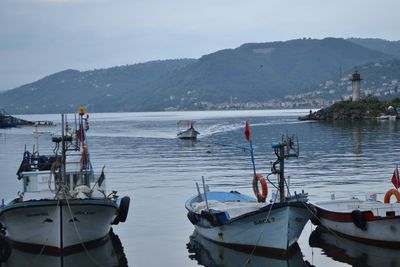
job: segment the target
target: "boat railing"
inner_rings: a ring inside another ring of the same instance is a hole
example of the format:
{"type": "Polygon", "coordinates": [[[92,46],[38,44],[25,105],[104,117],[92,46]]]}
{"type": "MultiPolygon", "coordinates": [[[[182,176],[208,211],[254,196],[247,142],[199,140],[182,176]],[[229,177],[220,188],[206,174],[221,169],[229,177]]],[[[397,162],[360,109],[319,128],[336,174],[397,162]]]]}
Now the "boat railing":
{"type": "Polygon", "coordinates": [[[18,177],[20,178],[20,174],[23,172],[38,171],[44,171],[51,170],[52,164],[58,160],[56,159],[61,157],[57,156],[52,156],[40,155],[37,153],[31,153],[27,151],[25,151],[23,159],[17,172],[18,177]]]}
{"type": "Polygon", "coordinates": [[[392,216],[396,215],[396,216],[400,215],[400,205],[399,205],[395,203],[390,205],[386,204],[382,205],[382,207],[371,207],[370,211],[371,210],[375,216],[392,216]]]}

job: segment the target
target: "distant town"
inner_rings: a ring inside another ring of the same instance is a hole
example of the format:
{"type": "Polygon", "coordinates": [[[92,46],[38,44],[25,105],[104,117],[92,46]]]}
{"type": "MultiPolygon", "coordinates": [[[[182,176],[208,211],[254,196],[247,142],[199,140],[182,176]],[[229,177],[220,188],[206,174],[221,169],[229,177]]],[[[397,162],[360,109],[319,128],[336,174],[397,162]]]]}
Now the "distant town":
{"type": "MultiPolygon", "coordinates": [[[[335,81],[336,80],[328,80],[320,84],[318,90],[310,91],[302,93],[288,95],[283,98],[285,99],[273,99],[262,102],[240,102],[236,97],[231,97],[230,101],[219,103],[214,103],[206,101],[197,103],[194,101],[194,106],[199,109],[210,110],[260,109],[300,108],[322,108],[327,107],[339,101],[348,100],[352,99],[352,75],[349,74],[335,81]]],[[[373,96],[382,99],[387,99],[399,97],[400,79],[388,79],[388,76],[383,75],[379,77],[380,82],[372,81],[366,81],[362,83],[362,90],[360,90],[360,97],[363,98],[369,96],[373,96]]],[[[167,111],[179,110],[177,108],[172,107],[164,109],[167,111]]],[[[379,63],[375,63],[375,66],[379,67],[379,63]]]]}

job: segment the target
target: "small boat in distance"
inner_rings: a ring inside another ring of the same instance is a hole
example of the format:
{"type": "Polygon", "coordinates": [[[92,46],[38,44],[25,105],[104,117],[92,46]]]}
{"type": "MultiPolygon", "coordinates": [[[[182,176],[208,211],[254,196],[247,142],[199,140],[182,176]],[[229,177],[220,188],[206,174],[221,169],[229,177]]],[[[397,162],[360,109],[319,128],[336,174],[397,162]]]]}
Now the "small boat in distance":
{"type": "Polygon", "coordinates": [[[274,255],[283,256],[287,255],[291,247],[295,245],[305,225],[311,216],[310,209],[307,204],[308,196],[305,192],[293,195],[285,193],[285,188],[289,185],[285,182],[284,169],[284,160],[290,157],[297,157],[299,152],[294,149],[293,138],[288,137],[273,146],[277,159],[273,165],[271,174],[278,174],[278,191],[274,194],[269,203],[265,203],[268,191],[266,182],[263,176],[254,172],[253,183],[253,189],[257,199],[240,193],[236,191],[224,192],[209,192],[203,178],[203,194],[196,183],[198,194],[188,199],[185,205],[188,212],[187,217],[194,226],[197,233],[207,239],[222,245],[238,249],[250,250],[266,252],[274,255]],[[262,193],[258,188],[258,182],[262,187],[262,193]]]}
{"type": "Polygon", "coordinates": [[[61,135],[55,135],[51,138],[54,143],[53,155],[43,155],[38,152],[39,143],[32,152],[25,150],[21,164],[17,173],[18,179],[22,181],[23,189],[16,198],[6,202],[2,201],[0,208],[0,231],[5,233],[11,244],[17,247],[29,247],[32,251],[36,249],[41,253],[63,255],[102,244],[106,241],[112,224],[117,224],[126,220],[130,201],[129,197],[120,198],[115,191],[106,193],[104,167],[100,175],[95,175],[91,162],[86,132],[89,128],[88,119],[82,107],[79,112],[79,120],[75,122],[75,130],[65,120],[64,113],[62,117],[61,135]]]}
{"type": "Polygon", "coordinates": [[[200,134],[194,127],[195,123],[195,121],[187,120],[181,120],[177,122],[178,127],[178,131],[177,136],[179,139],[188,139],[190,140],[197,139],[197,135],[200,134]],[[189,127],[185,130],[181,130],[181,127],[189,127]]]}

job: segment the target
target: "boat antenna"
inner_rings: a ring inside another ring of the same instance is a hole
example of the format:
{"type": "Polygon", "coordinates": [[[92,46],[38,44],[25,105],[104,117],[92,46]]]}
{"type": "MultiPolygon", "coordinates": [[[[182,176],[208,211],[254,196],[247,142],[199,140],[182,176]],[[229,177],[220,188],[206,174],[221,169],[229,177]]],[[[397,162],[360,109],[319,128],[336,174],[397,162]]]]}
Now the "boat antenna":
{"type": "Polygon", "coordinates": [[[253,149],[251,137],[249,121],[247,120],[246,119],[245,130],[244,132],[246,140],[249,142],[250,148],[251,158],[252,162],[253,170],[254,177],[256,177],[256,173],[255,162],[253,149]]]}

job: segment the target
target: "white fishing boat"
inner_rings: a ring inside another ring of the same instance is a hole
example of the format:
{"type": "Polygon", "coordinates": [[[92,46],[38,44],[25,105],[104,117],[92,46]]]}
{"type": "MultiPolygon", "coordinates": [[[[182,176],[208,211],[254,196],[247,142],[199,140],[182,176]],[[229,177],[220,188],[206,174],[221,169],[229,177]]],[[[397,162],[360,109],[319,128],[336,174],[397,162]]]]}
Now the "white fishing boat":
{"type": "Polygon", "coordinates": [[[181,120],[177,122],[178,127],[178,131],[177,136],[179,139],[188,139],[190,140],[197,139],[197,135],[200,134],[194,127],[195,123],[195,121],[187,120],[181,120]],[[181,130],[181,127],[189,127],[185,130],[181,130]]]}
{"type": "Polygon", "coordinates": [[[285,183],[284,168],[284,160],[290,157],[297,157],[299,151],[295,151],[293,139],[288,137],[273,146],[277,159],[272,168],[272,174],[278,174],[279,191],[274,195],[269,203],[265,203],[267,192],[266,181],[260,174],[256,174],[254,169],[253,188],[257,199],[235,191],[227,192],[209,192],[203,178],[203,194],[198,187],[198,194],[187,200],[185,206],[188,211],[188,218],[194,226],[196,231],[205,238],[225,246],[240,249],[255,249],[278,255],[285,255],[298,239],[311,214],[307,202],[307,194],[301,193],[285,194],[285,188],[289,184],[285,183]],[[258,188],[259,181],[262,186],[262,193],[258,188]]]}
{"type": "Polygon", "coordinates": [[[384,197],[384,202],[377,201],[377,194],[371,194],[364,200],[354,197],[350,199],[336,200],[333,195],[332,200],[313,203],[315,214],[312,219],[313,223],[321,226],[341,236],[368,244],[384,247],[396,248],[400,248],[400,193],[397,188],[400,188],[400,179],[397,166],[393,172],[392,181],[395,188],[388,190],[384,197]],[[391,203],[392,196],[396,197],[397,203],[391,203]]]}
{"type": "Polygon", "coordinates": [[[79,120],[75,123],[77,129],[73,129],[64,121],[66,116],[62,115],[62,124],[61,135],[51,137],[55,145],[53,155],[41,155],[38,150],[31,152],[25,151],[21,165],[17,173],[18,177],[22,182],[22,188],[15,199],[7,202],[2,201],[0,208],[0,226],[12,244],[18,247],[26,247],[39,248],[41,252],[48,253],[63,254],[100,244],[106,240],[112,224],[117,224],[126,220],[129,207],[129,197],[120,198],[113,190],[109,195],[106,191],[105,184],[104,166],[100,175],[95,175],[91,164],[86,132],[88,128],[88,116],[84,117],[85,113],[82,108],[79,113],[79,120]]]}
{"type": "Polygon", "coordinates": [[[385,247],[400,248],[400,203],[383,203],[374,199],[364,200],[356,198],[352,198],[347,200],[333,200],[313,203],[316,210],[316,218],[311,219],[314,224],[320,225],[341,236],[368,244],[385,247]]]}

